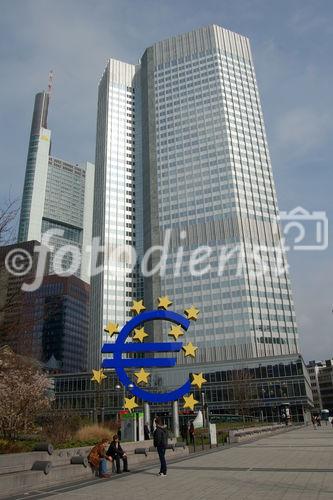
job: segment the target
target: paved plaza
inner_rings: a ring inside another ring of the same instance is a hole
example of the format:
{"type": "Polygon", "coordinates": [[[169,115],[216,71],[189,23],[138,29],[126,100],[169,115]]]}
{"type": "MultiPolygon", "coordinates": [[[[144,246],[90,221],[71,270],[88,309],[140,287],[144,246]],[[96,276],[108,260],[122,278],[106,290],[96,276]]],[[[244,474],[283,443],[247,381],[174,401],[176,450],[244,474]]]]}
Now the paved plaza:
{"type": "Polygon", "coordinates": [[[64,488],[57,488],[46,494],[35,496],[25,495],[20,498],[49,498],[53,500],[74,499],[90,500],[101,498],[148,500],[153,499],[164,500],[259,499],[333,499],[333,426],[324,426],[315,430],[310,427],[297,429],[250,443],[233,446],[229,448],[221,448],[208,453],[189,457],[169,464],[168,476],[164,478],[157,477],[158,468],[149,466],[125,476],[115,476],[109,480],[88,481],[88,483],[64,488]]]}

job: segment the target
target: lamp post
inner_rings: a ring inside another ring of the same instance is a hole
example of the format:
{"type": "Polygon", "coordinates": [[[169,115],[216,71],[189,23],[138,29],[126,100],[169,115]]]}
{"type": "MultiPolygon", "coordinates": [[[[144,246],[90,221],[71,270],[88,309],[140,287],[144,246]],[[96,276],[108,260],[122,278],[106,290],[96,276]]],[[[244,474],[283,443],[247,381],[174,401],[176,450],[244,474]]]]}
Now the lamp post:
{"type": "MultiPolygon", "coordinates": [[[[125,403],[126,391],[126,386],[124,385],[117,384],[115,387],[117,391],[121,390],[122,387],[123,389],[123,402],[122,406],[124,407],[125,403]]],[[[130,389],[131,389],[135,386],[131,383],[127,386],[129,390],[130,389]]]]}
{"type": "Polygon", "coordinates": [[[102,369],[98,369],[100,370],[93,370],[91,381],[96,384],[96,388],[94,402],[94,422],[95,420],[98,424],[98,415],[100,411],[101,413],[101,420],[103,423],[104,419],[104,410],[102,413],[101,408],[101,383],[102,385],[104,379],[107,379],[107,377],[104,373],[102,369]]]}
{"type": "MultiPolygon", "coordinates": [[[[117,384],[115,387],[116,390],[119,391],[122,389],[123,389],[123,394],[122,392],[123,400],[122,407],[124,408],[125,406],[126,386],[124,385],[117,384]]],[[[121,417],[119,411],[117,415],[118,421],[118,436],[120,440],[121,438],[122,433],[121,428],[121,417]]],[[[130,383],[127,387],[128,388],[130,389],[134,387],[134,385],[130,383]]]]}
{"type": "Polygon", "coordinates": [[[201,392],[202,409],[203,421],[203,426],[205,429],[206,425],[206,418],[205,405],[206,407],[205,400],[205,393],[203,392],[201,392]]]}

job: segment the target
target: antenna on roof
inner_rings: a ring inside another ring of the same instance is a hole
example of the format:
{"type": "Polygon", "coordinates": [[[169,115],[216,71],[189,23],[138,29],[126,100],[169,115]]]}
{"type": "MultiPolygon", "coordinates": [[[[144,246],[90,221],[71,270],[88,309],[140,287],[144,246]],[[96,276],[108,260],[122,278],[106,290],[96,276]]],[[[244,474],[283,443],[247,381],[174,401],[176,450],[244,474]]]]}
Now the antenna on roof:
{"type": "Polygon", "coordinates": [[[50,96],[51,96],[53,83],[54,74],[53,70],[51,70],[49,71],[48,80],[48,91],[47,91],[49,95],[50,96]]]}

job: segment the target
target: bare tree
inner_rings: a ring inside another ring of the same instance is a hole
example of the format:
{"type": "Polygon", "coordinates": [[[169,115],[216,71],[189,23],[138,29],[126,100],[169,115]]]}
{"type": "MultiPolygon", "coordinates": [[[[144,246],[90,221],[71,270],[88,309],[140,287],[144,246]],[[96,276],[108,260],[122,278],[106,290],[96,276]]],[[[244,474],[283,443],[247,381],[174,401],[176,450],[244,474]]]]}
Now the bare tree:
{"type": "Polygon", "coordinates": [[[0,246],[7,245],[13,242],[15,231],[15,223],[18,213],[19,209],[17,200],[12,200],[8,199],[3,205],[0,209],[0,246]]]}
{"type": "Polygon", "coordinates": [[[47,377],[41,370],[39,364],[28,358],[17,355],[7,346],[0,349],[0,432],[4,438],[11,439],[15,439],[21,434],[31,431],[34,427],[35,418],[41,413],[49,408],[50,403],[50,399],[48,391],[50,388],[50,381],[47,377]]]}
{"type": "MultiPolygon", "coordinates": [[[[18,207],[17,200],[13,201],[9,199],[0,208],[0,248],[13,242],[13,239],[15,227],[15,223],[18,213],[18,207]]],[[[8,295],[5,291],[7,292],[6,281],[7,279],[4,259],[0,258],[0,288],[1,286],[0,295],[0,325],[1,323],[2,315],[11,305],[17,295],[17,290],[14,291],[8,295]]]]}
{"type": "Polygon", "coordinates": [[[251,399],[253,399],[252,388],[251,382],[254,377],[252,373],[248,369],[244,368],[245,369],[235,370],[233,373],[233,380],[232,385],[234,397],[237,406],[238,412],[242,417],[244,424],[245,420],[245,416],[249,409],[251,399]]]}

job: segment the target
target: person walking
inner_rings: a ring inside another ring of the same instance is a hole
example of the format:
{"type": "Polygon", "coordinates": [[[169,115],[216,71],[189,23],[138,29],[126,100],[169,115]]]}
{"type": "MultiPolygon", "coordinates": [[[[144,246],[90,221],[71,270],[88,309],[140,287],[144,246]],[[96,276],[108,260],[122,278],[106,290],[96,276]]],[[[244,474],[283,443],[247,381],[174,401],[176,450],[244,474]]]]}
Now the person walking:
{"type": "Polygon", "coordinates": [[[144,438],[145,440],[149,440],[150,438],[150,433],[149,424],[147,421],[144,426],[144,438]]]}
{"type": "Polygon", "coordinates": [[[187,443],[185,444],[188,445],[188,427],[187,423],[184,423],[182,427],[181,434],[183,441],[187,443]]]}
{"type": "Polygon", "coordinates": [[[119,440],[118,435],[114,435],[112,441],[106,454],[107,456],[112,457],[112,458],[116,463],[116,471],[118,474],[121,473],[120,462],[121,459],[123,462],[123,472],[130,472],[128,468],[128,462],[126,453],[125,453],[120,444],[119,440]]]}
{"type": "Polygon", "coordinates": [[[155,418],[156,424],[156,428],[153,433],[154,445],[157,449],[160,461],[160,471],[158,476],[163,477],[167,476],[167,466],[165,456],[166,449],[168,442],[168,435],[166,427],[163,423],[162,419],[159,417],[155,418]]]}
{"type": "Polygon", "coordinates": [[[193,421],[193,419],[190,423],[189,428],[190,444],[194,444],[194,439],[195,431],[193,421]]]}
{"type": "Polygon", "coordinates": [[[312,415],[312,416],[311,418],[314,430],[318,429],[317,428],[317,421],[316,416],[312,415]]]}

